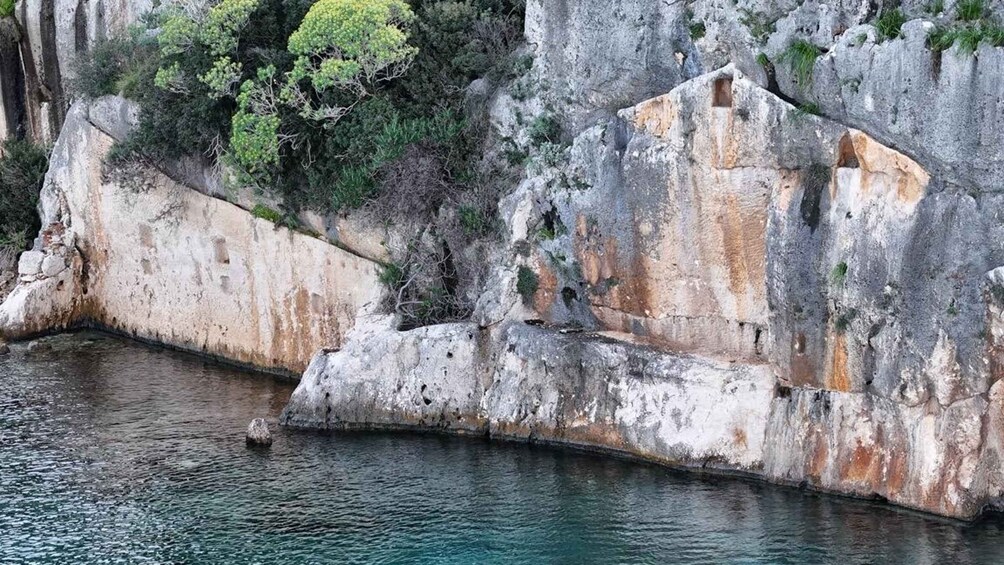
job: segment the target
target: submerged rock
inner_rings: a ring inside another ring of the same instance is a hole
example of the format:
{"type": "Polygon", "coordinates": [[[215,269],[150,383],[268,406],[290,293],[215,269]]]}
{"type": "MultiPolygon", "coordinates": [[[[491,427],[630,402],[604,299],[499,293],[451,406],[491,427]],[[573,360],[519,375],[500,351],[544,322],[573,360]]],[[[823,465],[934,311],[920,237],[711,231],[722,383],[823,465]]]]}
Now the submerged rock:
{"type": "Polygon", "coordinates": [[[10,349],[8,345],[4,342],[0,340],[0,357],[2,357],[10,354],[10,349]]]}
{"type": "Polygon", "coordinates": [[[271,446],[273,441],[268,424],[264,418],[256,418],[249,425],[246,434],[246,445],[254,447],[267,447],[271,446]]]}
{"type": "Polygon", "coordinates": [[[33,341],[28,344],[27,350],[27,354],[35,354],[48,352],[52,350],[52,346],[46,342],[38,341],[33,341]]]}

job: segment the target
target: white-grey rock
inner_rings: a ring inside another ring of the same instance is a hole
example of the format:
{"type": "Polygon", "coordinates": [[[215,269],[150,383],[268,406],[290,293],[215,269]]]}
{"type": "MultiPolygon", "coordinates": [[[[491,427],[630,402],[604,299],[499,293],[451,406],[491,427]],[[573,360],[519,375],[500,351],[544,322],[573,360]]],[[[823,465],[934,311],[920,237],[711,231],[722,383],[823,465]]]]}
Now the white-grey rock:
{"type": "Polygon", "coordinates": [[[46,255],[41,251],[27,251],[21,254],[18,265],[18,271],[21,276],[34,276],[40,274],[42,270],[42,265],[46,255]]]}
{"type": "Polygon", "coordinates": [[[267,421],[262,418],[257,418],[252,421],[247,428],[246,437],[246,445],[253,447],[268,447],[272,445],[273,439],[267,421]]]}
{"type": "Polygon", "coordinates": [[[68,268],[64,257],[60,255],[46,255],[41,264],[41,273],[46,277],[53,277],[58,275],[68,268]]]}
{"type": "MultiPolygon", "coordinates": [[[[42,226],[37,249],[21,257],[23,278],[0,308],[0,334],[11,340],[69,326],[86,319],[138,336],[224,357],[267,369],[301,372],[318,349],[338,346],[359,311],[378,305],[384,289],[378,280],[378,265],[319,239],[258,219],[239,207],[178,184],[158,170],[140,167],[124,171],[107,171],[102,160],[116,140],[91,122],[88,103],[79,101],[70,111],[53,151],[40,198],[42,226]],[[48,277],[41,277],[45,256],[48,277]]],[[[105,98],[101,102],[104,126],[115,131],[127,112],[121,99],[105,98]]]]}
{"type": "Polygon", "coordinates": [[[52,345],[44,341],[36,340],[30,342],[27,347],[27,353],[30,355],[34,355],[48,352],[52,350],[52,345]]]}

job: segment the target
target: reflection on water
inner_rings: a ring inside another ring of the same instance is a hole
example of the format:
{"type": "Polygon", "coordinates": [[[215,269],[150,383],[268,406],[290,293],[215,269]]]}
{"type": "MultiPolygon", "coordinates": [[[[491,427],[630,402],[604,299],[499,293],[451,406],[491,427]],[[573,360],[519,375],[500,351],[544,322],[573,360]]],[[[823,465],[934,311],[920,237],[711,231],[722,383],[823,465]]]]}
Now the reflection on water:
{"type": "Polygon", "coordinates": [[[279,430],[271,451],[250,451],[243,445],[243,430],[253,416],[276,418],[293,388],[289,384],[219,366],[195,357],[143,346],[100,334],[90,333],[52,338],[53,351],[27,357],[22,347],[0,362],[0,563],[683,563],[1001,563],[1004,558],[1004,519],[998,517],[967,525],[924,517],[885,507],[734,479],[701,479],[655,467],[546,448],[434,436],[361,434],[324,436],[279,430]]]}

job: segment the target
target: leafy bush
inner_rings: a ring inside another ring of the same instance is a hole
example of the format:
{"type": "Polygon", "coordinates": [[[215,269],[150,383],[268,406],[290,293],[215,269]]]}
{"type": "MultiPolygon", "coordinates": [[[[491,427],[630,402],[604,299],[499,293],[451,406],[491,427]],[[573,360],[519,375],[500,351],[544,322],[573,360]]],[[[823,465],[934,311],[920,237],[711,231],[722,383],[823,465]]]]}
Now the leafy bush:
{"type": "Polygon", "coordinates": [[[691,39],[695,41],[703,38],[706,34],[706,25],[702,22],[692,23],[689,27],[690,35],[691,39]]]}
{"type": "Polygon", "coordinates": [[[536,118],[530,125],[528,129],[528,136],[531,143],[535,146],[540,146],[546,143],[556,143],[560,141],[561,133],[561,124],[553,114],[542,114],[536,118]]]}
{"type": "Polygon", "coordinates": [[[142,86],[144,76],[157,71],[156,42],[140,35],[131,35],[103,40],[92,47],[87,57],[82,57],[75,82],[72,86],[77,93],[92,98],[113,94],[121,94],[128,98],[136,98],[140,96],[139,90],[142,86]]]}
{"type": "MultiPolygon", "coordinates": [[[[191,155],[229,165],[239,182],[282,198],[282,210],[293,212],[308,208],[324,213],[363,207],[379,222],[418,227],[445,243],[440,250],[394,251],[408,282],[398,311],[410,325],[442,317],[457,318],[470,310],[457,287],[475,279],[474,266],[452,264],[452,251],[496,234],[498,196],[512,184],[511,170],[483,159],[491,134],[480,99],[466,96],[468,84],[482,77],[490,93],[504,81],[526,74],[534,60],[516,51],[522,41],[524,0],[215,0],[210,2],[161,3],[147,23],[151,29],[112,41],[82,58],[81,90],[93,96],[120,91],[140,105],[139,125],[129,139],[112,149],[117,163],[137,158],[157,163],[191,155]]],[[[551,117],[535,125],[534,135],[540,144],[556,142],[562,133],[557,120],[551,117]]]]}
{"type": "Polygon", "coordinates": [[[957,44],[960,52],[967,54],[975,52],[981,43],[986,42],[996,47],[1004,47],[1004,28],[994,22],[981,22],[974,25],[960,25],[952,27],[938,27],[931,31],[927,39],[927,46],[934,51],[944,51],[957,44]]]}
{"type": "Polygon", "coordinates": [[[0,158],[0,247],[9,247],[23,249],[39,228],[40,224],[36,210],[43,179],[48,166],[48,153],[44,148],[24,141],[11,140],[4,143],[0,158]]]}
{"type": "Polygon", "coordinates": [[[5,17],[10,17],[14,15],[15,5],[15,0],[0,0],[0,18],[5,17]]]}
{"type": "Polygon", "coordinates": [[[276,224],[281,224],[283,220],[283,216],[281,212],[275,210],[261,204],[257,204],[251,211],[253,216],[276,224]]]}
{"type": "Polygon", "coordinates": [[[517,275],[517,290],[526,305],[531,302],[539,287],[539,278],[533,270],[525,266],[520,266],[517,275]]]}
{"type": "Polygon", "coordinates": [[[799,88],[804,89],[811,85],[814,67],[817,59],[822,53],[821,49],[806,40],[799,39],[793,42],[782,54],[780,58],[781,62],[787,65],[793,77],[799,88]]]}

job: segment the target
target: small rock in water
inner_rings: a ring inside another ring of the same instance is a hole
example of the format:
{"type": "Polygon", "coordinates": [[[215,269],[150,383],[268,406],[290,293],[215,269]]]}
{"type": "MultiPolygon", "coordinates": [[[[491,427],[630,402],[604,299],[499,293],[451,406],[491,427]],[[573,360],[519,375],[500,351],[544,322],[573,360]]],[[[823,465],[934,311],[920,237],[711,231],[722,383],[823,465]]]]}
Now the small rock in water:
{"type": "Polygon", "coordinates": [[[52,350],[52,346],[47,343],[39,341],[33,341],[29,343],[27,349],[27,353],[31,354],[47,352],[52,350]]]}
{"type": "Polygon", "coordinates": [[[249,446],[256,446],[267,447],[272,445],[272,437],[266,419],[259,418],[254,420],[249,424],[246,435],[246,444],[249,446]]]}
{"type": "Polygon", "coordinates": [[[6,356],[10,353],[10,349],[8,345],[4,341],[0,340],[0,357],[6,356]]]}

